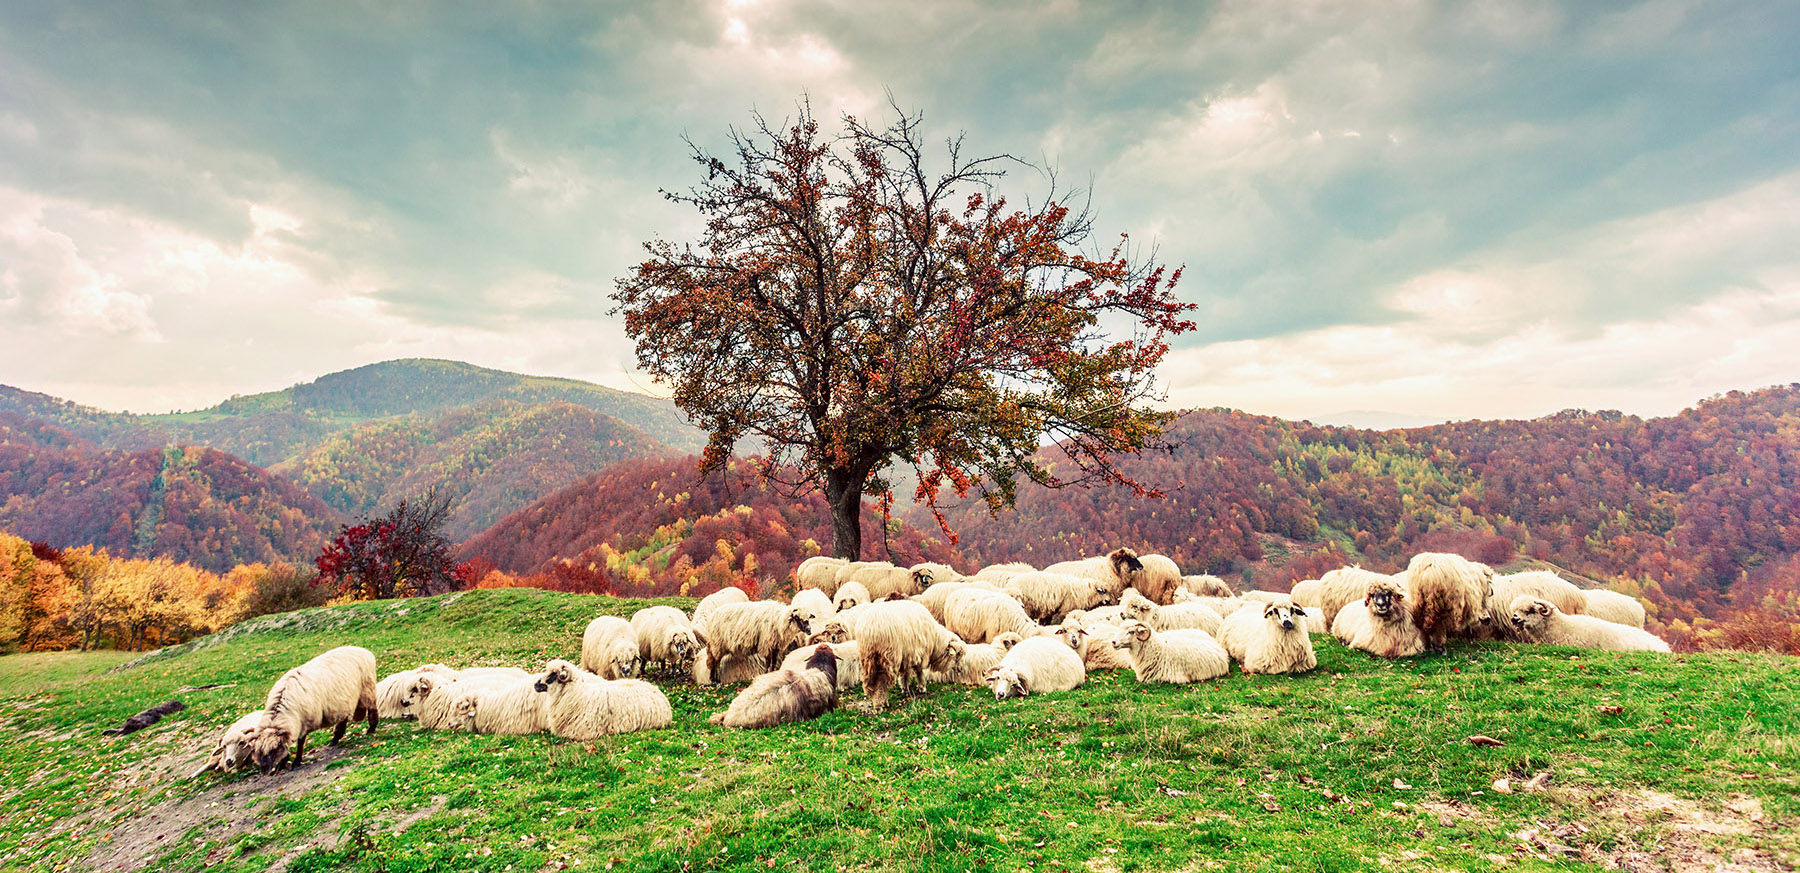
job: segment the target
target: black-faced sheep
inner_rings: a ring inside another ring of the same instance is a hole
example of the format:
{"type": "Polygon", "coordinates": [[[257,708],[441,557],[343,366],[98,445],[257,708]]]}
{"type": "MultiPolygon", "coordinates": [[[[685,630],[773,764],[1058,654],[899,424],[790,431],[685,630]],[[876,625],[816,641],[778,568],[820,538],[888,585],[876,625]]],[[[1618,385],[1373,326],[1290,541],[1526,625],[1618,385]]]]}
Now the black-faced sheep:
{"type": "Polygon", "coordinates": [[[1362,601],[1370,584],[1380,579],[1394,578],[1353,566],[1336,569],[1325,574],[1318,582],[1315,598],[1323,619],[1322,628],[1329,628],[1335,620],[1338,611],[1348,604],[1362,601]]]}
{"type": "Polygon", "coordinates": [[[1076,610],[1089,610],[1116,603],[1119,599],[1106,583],[1092,578],[1045,571],[1016,575],[1002,587],[1003,592],[1018,600],[1032,618],[1041,623],[1051,624],[1060,622],[1067,613],[1076,610]]]}
{"type": "Polygon", "coordinates": [[[1486,603],[1492,588],[1493,572],[1489,567],[1454,554],[1429,552],[1415,555],[1399,578],[1407,593],[1407,606],[1428,647],[1443,652],[1449,636],[1477,626],[1487,614],[1486,603]]]}
{"type": "Polygon", "coordinates": [[[673,721],[669,701],[655,685],[636,679],[606,680],[585,672],[569,662],[558,659],[547,663],[545,672],[534,680],[533,687],[539,693],[548,695],[547,712],[550,732],[565,739],[588,740],[610,735],[667,727],[673,721]]]}
{"type": "Polygon", "coordinates": [[[1396,579],[1382,578],[1370,583],[1364,601],[1350,604],[1340,609],[1330,632],[1346,646],[1386,658],[1408,657],[1424,652],[1424,641],[1406,606],[1404,589],[1396,579]]]}
{"type": "Polygon", "coordinates": [[[1014,646],[983,678],[1000,700],[1037,693],[1072,690],[1084,683],[1086,673],[1080,656],[1065,642],[1047,635],[1023,640],[1014,646]]]}
{"type": "Polygon", "coordinates": [[[921,592],[929,590],[936,585],[954,582],[961,582],[964,577],[952,568],[945,564],[932,562],[923,562],[912,566],[911,569],[917,580],[922,586],[921,592]]]}
{"type": "Polygon", "coordinates": [[[600,616],[593,619],[585,628],[580,656],[580,664],[583,669],[607,679],[635,678],[640,674],[642,663],[638,638],[629,621],[615,616],[600,616]]]}
{"type": "Polygon", "coordinates": [[[1085,558],[1055,563],[1045,568],[1042,572],[1079,576],[1105,583],[1112,594],[1117,598],[1143,572],[1144,566],[1132,549],[1120,548],[1106,556],[1085,558]]]}
{"type": "Polygon", "coordinates": [[[952,671],[966,649],[964,640],[937,623],[923,605],[905,599],[869,604],[855,615],[851,630],[859,645],[865,693],[877,710],[886,706],[889,689],[898,682],[903,692],[911,686],[923,691],[926,670],[952,671]]]}
{"type": "Polygon", "coordinates": [[[250,740],[251,758],[266,776],[285,760],[292,747],[291,767],[303,760],[305,739],[311,732],[326,727],[334,727],[332,744],[339,743],[351,721],[367,719],[370,734],[375,731],[379,715],[376,700],[376,665],[374,655],[362,647],[340,646],[284,673],[270,689],[261,718],[250,740]]]}
{"type": "Polygon", "coordinates": [[[1160,633],[1144,622],[1131,620],[1122,627],[1110,646],[1128,654],[1131,668],[1140,683],[1184,684],[1211,679],[1229,674],[1230,659],[1225,649],[1207,632],[1200,630],[1173,630],[1160,633]]]}
{"type": "Polygon", "coordinates": [[[864,587],[871,602],[881,600],[894,593],[909,597],[921,592],[932,583],[933,577],[929,570],[916,571],[911,568],[877,564],[873,564],[851,571],[845,582],[857,582],[864,587]]]}
{"type": "Polygon", "coordinates": [[[1629,595],[1605,589],[1589,589],[1583,591],[1587,615],[1607,621],[1641,629],[1645,627],[1647,617],[1645,608],[1641,601],[1629,595]]]}
{"type": "Polygon", "coordinates": [[[813,719],[836,707],[838,700],[837,670],[838,660],[831,646],[823,643],[812,650],[802,670],[782,669],[760,676],[734,698],[728,709],[710,717],[709,722],[733,728],[760,728],[813,719]]]}
{"type": "Polygon", "coordinates": [[[1260,612],[1249,608],[1239,610],[1224,620],[1218,640],[1233,659],[1237,660],[1245,673],[1295,673],[1309,671],[1317,666],[1316,656],[1308,634],[1304,615],[1290,605],[1266,604],[1260,612]]]}
{"type": "Polygon", "coordinates": [[[1204,602],[1197,600],[1160,605],[1141,595],[1134,589],[1127,589],[1121,604],[1123,620],[1134,620],[1142,622],[1159,631],[1183,629],[1199,629],[1211,634],[1218,632],[1221,622],[1221,616],[1204,602]]]}
{"type": "Polygon", "coordinates": [[[694,628],[715,665],[727,656],[743,657],[757,663],[759,671],[775,663],[790,650],[804,644],[811,632],[812,612],[806,608],[769,601],[755,601],[721,605],[694,628]]]}
{"type": "Polygon", "coordinates": [[[1017,633],[1024,639],[1040,634],[1040,628],[1016,599],[1003,593],[976,588],[969,588],[954,592],[946,599],[944,607],[944,626],[968,642],[988,642],[1007,632],[1017,633]]]}
{"type": "Polygon", "coordinates": [[[630,624],[638,645],[639,656],[646,669],[653,664],[664,670],[688,670],[701,646],[687,615],[674,607],[658,605],[639,610],[632,615],[630,624]]]}
{"type": "Polygon", "coordinates": [[[1515,629],[1531,642],[1546,645],[1566,646],[1613,651],[1647,651],[1670,652],[1667,642],[1644,630],[1587,615],[1565,615],[1550,601],[1522,595],[1511,605],[1510,620],[1515,629]]]}
{"type": "Polygon", "coordinates": [[[1081,657],[1085,668],[1090,672],[1097,670],[1130,669],[1131,665],[1128,657],[1112,646],[1120,631],[1119,625],[1104,621],[1072,622],[1066,619],[1063,625],[1052,631],[1052,635],[1062,639],[1074,648],[1081,657]]]}

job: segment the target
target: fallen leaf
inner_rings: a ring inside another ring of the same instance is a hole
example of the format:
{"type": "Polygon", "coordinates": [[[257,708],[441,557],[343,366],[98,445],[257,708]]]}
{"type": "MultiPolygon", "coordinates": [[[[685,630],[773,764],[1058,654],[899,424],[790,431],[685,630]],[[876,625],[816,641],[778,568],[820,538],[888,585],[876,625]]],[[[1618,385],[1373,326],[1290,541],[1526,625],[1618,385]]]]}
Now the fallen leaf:
{"type": "Polygon", "coordinates": [[[1395,789],[1408,790],[1414,787],[1406,783],[1399,778],[1395,777],[1393,780],[1392,784],[1395,789]]]}
{"type": "Polygon", "coordinates": [[[1477,734],[1467,738],[1470,743],[1475,745],[1484,746],[1500,747],[1505,745],[1504,741],[1485,735],[1477,734]]]}
{"type": "Polygon", "coordinates": [[[1497,793],[1504,794],[1512,794],[1511,779],[1502,778],[1495,781],[1492,786],[1497,793]]]}

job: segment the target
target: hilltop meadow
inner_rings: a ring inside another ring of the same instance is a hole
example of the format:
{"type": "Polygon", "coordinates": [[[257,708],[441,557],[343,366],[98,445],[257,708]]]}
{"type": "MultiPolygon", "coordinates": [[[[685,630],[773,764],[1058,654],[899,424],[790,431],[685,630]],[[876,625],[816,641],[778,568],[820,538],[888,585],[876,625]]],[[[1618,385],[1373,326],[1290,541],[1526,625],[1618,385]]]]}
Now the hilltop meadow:
{"type": "Polygon", "coordinates": [[[1229,676],[1194,686],[1139,686],[1126,671],[1093,674],[1077,691],[997,703],[988,689],[940,685],[877,715],[852,691],[841,709],[813,722],[745,733],[705,723],[736,691],[659,679],[676,710],[671,729],[590,742],[427,732],[397,721],[353,730],[339,748],[317,735],[304,765],[288,774],[190,778],[223,726],[254,707],[280,672],[340,643],[375,651],[382,674],[422,663],[535,666],[578,651],[580,630],[595,613],[627,614],[655,601],[688,608],[692,599],[632,600],[515,589],[346,605],[266,616],[146,656],[115,652],[21,654],[0,658],[0,869],[7,870],[780,870],[1780,870],[1800,863],[1800,660],[1772,654],[1610,654],[1512,645],[1457,645],[1448,655],[1380,662],[1315,634],[1320,668],[1303,676],[1229,676]],[[128,715],[171,698],[189,708],[125,738],[100,735],[128,715]]]}

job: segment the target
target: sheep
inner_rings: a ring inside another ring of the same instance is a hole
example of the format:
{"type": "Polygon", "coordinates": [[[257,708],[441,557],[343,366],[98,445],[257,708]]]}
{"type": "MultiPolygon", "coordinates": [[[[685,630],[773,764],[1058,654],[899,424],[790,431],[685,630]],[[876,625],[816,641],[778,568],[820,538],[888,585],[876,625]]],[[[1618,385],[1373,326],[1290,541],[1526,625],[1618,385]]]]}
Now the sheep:
{"type": "Polygon", "coordinates": [[[696,655],[692,668],[692,677],[695,685],[709,685],[720,684],[735,685],[749,682],[764,672],[763,665],[757,658],[750,656],[726,656],[715,662],[707,649],[701,648],[696,655]]]}
{"type": "Polygon", "coordinates": [[[1316,589],[1315,604],[1321,611],[1324,620],[1322,626],[1329,629],[1338,611],[1348,604],[1361,601],[1366,595],[1369,585],[1379,579],[1391,577],[1353,566],[1330,571],[1321,578],[1316,589]]]}
{"type": "Polygon", "coordinates": [[[534,734],[548,729],[547,697],[536,691],[535,678],[528,676],[501,684],[472,684],[466,688],[456,690],[451,715],[447,729],[464,729],[483,734],[534,734]]]}
{"type": "Polygon", "coordinates": [[[797,605],[807,607],[819,620],[827,619],[836,612],[836,607],[831,596],[827,595],[821,588],[807,588],[796,592],[789,600],[790,605],[797,605]]]}
{"type": "Polygon", "coordinates": [[[417,719],[417,714],[413,709],[416,678],[423,673],[434,672],[453,675],[456,671],[444,665],[435,663],[422,665],[415,669],[395,672],[377,682],[377,705],[379,717],[389,719],[417,719]]]}
{"type": "Polygon", "coordinates": [[[631,617],[629,623],[638,647],[638,655],[642,669],[647,670],[653,664],[664,670],[680,670],[690,666],[700,646],[692,624],[687,615],[677,608],[659,605],[637,610],[631,617]]]}
{"type": "Polygon", "coordinates": [[[968,590],[975,586],[970,582],[954,581],[952,582],[935,582],[919,594],[910,598],[925,606],[939,623],[944,623],[944,607],[949,596],[958,591],[968,590]]]}
{"type": "Polygon", "coordinates": [[[708,616],[715,610],[724,605],[749,602],[749,597],[743,590],[733,586],[728,586],[705,596],[695,607],[691,617],[691,623],[697,626],[703,623],[708,616]]]}
{"type": "Polygon", "coordinates": [[[1492,590],[1493,571],[1489,567],[1454,554],[1426,552],[1414,556],[1400,577],[1407,593],[1407,607],[1430,649],[1445,651],[1448,636],[1478,624],[1487,615],[1486,604],[1492,590]]]}
{"type": "Polygon", "coordinates": [[[971,588],[951,593],[944,603],[944,626],[969,642],[989,642],[1002,633],[1012,632],[1026,638],[1038,635],[1041,629],[1029,616],[1017,600],[1003,593],[971,588]]]}
{"type": "Polygon", "coordinates": [[[1235,591],[1220,577],[1208,574],[1202,575],[1188,575],[1183,577],[1183,585],[1172,593],[1175,600],[1184,592],[1199,596],[1214,597],[1235,597],[1235,591]]]}
{"type": "Polygon", "coordinates": [[[1003,584],[1014,576],[1023,573],[1036,572],[1037,568],[1029,564],[1021,562],[1009,562],[1000,564],[989,565],[982,568],[973,576],[967,578],[971,581],[989,582],[999,584],[1003,584]]]}
{"type": "Polygon", "coordinates": [[[923,562],[912,566],[911,570],[923,585],[923,590],[927,591],[936,585],[961,581],[964,577],[952,568],[945,564],[932,562],[923,562]]]}
{"type": "Polygon", "coordinates": [[[1104,622],[1114,624],[1122,624],[1124,620],[1124,609],[1121,603],[1089,610],[1074,610],[1063,617],[1063,623],[1066,624],[1072,621],[1083,626],[1095,622],[1104,622]]]}
{"type": "Polygon", "coordinates": [[[416,710],[419,727],[429,730],[454,730],[462,725],[467,713],[459,714],[457,702],[480,691],[504,688],[532,676],[515,668],[498,668],[491,670],[469,670],[446,673],[423,674],[416,680],[412,706],[416,710]]]}
{"type": "Polygon", "coordinates": [[[1276,603],[1294,605],[1290,595],[1286,593],[1258,590],[1244,592],[1238,596],[1244,600],[1261,604],[1276,603]]]}
{"type": "Polygon", "coordinates": [[[1568,646],[1611,651],[1646,651],[1669,652],[1670,648],[1666,642],[1645,630],[1588,615],[1567,615],[1549,601],[1524,594],[1511,603],[1510,622],[1523,637],[1538,644],[1568,646]]]}
{"type": "Polygon", "coordinates": [[[852,580],[853,576],[864,569],[873,567],[890,568],[894,566],[891,562],[885,561],[868,562],[864,561],[848,561],[839,567],[834,577],[836,584],[840,587],[845,583],[852,580]]]}
{"type": "Polygon", "coordinates": [[[1321,582],[1315,579],[1308,579],[1295,582],[1290,591],[1290,598],[1295,605],[1303,607],[1320,607],[1319,597],[1321,582]]]}
{"type": "Polygon", "coordinates": [[[1610,622],[1641,629],[1645,627],[1646,619],[1646,611],[1642,603],[1635,597],[1606,589],[1590,589],[1583,591],[1585,602],[1585,614],[1610,622]]]}
{"type": "Polygon", "coordinates": [[[1073,647],[1082,658],[1084,666],[1087,671],[1121,669],[1130,669],[1129,658],[1111,646],[1120,631],[1119,625],[1102,621],[1075,623],[1066,620],[1061,627],[1051,633],[1056,636],[1062,637],[1073,647]]]}
{"type": "Polygon", "coordinates": [[[1266,604],[1259,613],[1251,609],[1241,609],[1224,620],[1219,639],[1231,658],[1238,661],[1245,673],[1295,673],[1309,671],[1318,665],[1308,632],[1304,615],[1291,606],[1279,604],[1266,604]]]}
{"type": "Polygon", "coordinates": [[[1493,576],[1492,591],[1485,605],[1489,612],[1503,621],[1516,597],[1528,595],[1550,601],[1566,614],[1581,614],[1586,612],[1587,598],[1581,590],[1553,572],[1540,570],[1493,576]]]}
{"type": "Polygon", "coordinates": [[[1107,584],[1091,578],[1047,572],[1018,574],[1003,586],[1003,592],[1018,600],[1032,618],[1043,623],[1059,623],[1068,612],[1079,609],[1093,609],[1117,602],[1117,596],[1107,584]]]}
{"type": "Polygon", "coordinates": [[[922,592],[934,580],[931,570],[920,570],[883,564],[866,566],[853,571],[845,581],[860,583],[866,590],[871,601],[880,600],[896,593],[909,596],[922,592]]]}
{"type": "Polygon", "coordinates": [[[341,645],[283,674],[268,692],[263,713],[250,738],[251,757],[265,776],[286,760],[290,745],[294,751],[288,766],[297,766],[303,759],[305,740],[310,733],[324,727],[334,727],[332,745],[339,743],[351,721],[367,719],[370,734],[376,730],[379,715],[376,700],[376,662],[372,653],[361,647],[341,645]]]}
{"type": "Polygon", "coordinates": [[[786,652],[805,643],[811,632],[812,613],[804,606],[785,605],[771,600],[728,604],[717,607],[695,631],[708,650],[715,665],[728,655],[748,658],[756,663],[759,671],[778,661],[786,652]]]}
{"type": "Polygon", "coordinates": [[[923,605],[907,600],[870,604],[855,617],[851,630],[859,643],[864,691],[877,710],[885,707],[889,689],[897,682],[904,693],[910,686],[923,691],[926,669],[944,672],[953,670],[966,649],[966,642],[934,621],[923,605]]]}
{"type": "Polygon", "coordinates": [[[843,584],[838,588],[834,605],[835,611],[842,612],[873,601],[867,587],[857,581],[850,581],[843,584]]]}
{"type": "Polygon", "coordinates": [[[1143,621],[1131,620],[1123,626],[1111,644],[1111,648],[1127,653],[1135,678],[1141,683],[1187,684],[1227,675],[1230,670],[1230,658],[1225,650],[1210,633],[1202,630],[1172,630],[1159,633],[1143,621]]]}
{"type": "Polygon", "coordinates": [[[1221,621],[1220,615],[1202,601],[1190,601],[1159,606],[1133,589],[1128,589],[1121,604],[1123,621],[1135,620],[1143,622],[1158,631],[1182,629],[1197,629],[1206,631],[1210,634],[1218,631],[1221,621]]]}
{"type": "Polygon", "coordinates": [[[758,728],[813,719],[836,707],[838,702],[837,668],[838,658],[830,645],[822,644],[812,650],[802,670],[783,669],[760,676],[736,696],[728,708],[709,717],[708,722],[732,728],[758,728]]]}
{"type": "Polygon", "coordinates": [[[609,735],[667,727],[673,719],[669,701],[655,685],[636,679],[607,680],[581,670],[569,661],[559,659],[548,662],[544,673],[534,678],[533,687],[538,693],[548,695],[545,706],[550,733],[565,739],[590,740],[609,735]]]}
{"type": "MultiPolygon", "coordinates": [[[[1161,554],[1137,555],[1139,569],[1128,574],[1120,573],[1125,585],[1136,588],[1151,600],[1159,604],[1168,604],[1173,602],[1175,591],[1188,590],[1186,580],[1173,560],[1161,554]]],[[[1121,592],[1114,591],[1115,597],[1121,592]]]]}
{"type": "Polygon", "coordinates": [[[1123,589],[1129,585],[1128,577],[1134,577],[1142,572],[1143,567],[1135,552],[1129,549],[1121,548],[1103,557],[1093,557],[1055,563],[1045,568],[1042,572],[1079,576],[1104,583],[1115,597],[1122,595],[1123,589]]]}
{"type": "Polygon", "coordinates": [[[854,640],[831,642],[819,639],[819,634],[815,634],[808,644],[789,653],[783,660],[777,670],[798,670],[804,668],[819,644],[828,644],[837,661],[836,675],[837,687],[840,692],[848,690],[861,684],[860,644],[854,640]]]}
{"type": "Polygon", "coordinates": [[[581,668],[607,679],[634,678],[640,674],[642,663],[639,640],[629,621],[615,616],[600,616],[593,619],[584,631],[580,657],[581,668]]]}
{"type": "Polygon", "coordinates": [[[1008,632],[1000,635],[991,643],[967,644],[962,657],[954,669],[946,671],[928,670],[926,676],[928,681],[967,685],[984,685],[983,677],[987,671],[995,667],[1008,651],[1021,640],[1019,634],[1008,632]]]}
{"type": "Polygon", "coordinates": [[[983,675],[983,682],[993,688],[997,700],[1027,696],[1033,693],[1073,690],[1084,682],[1086,673],[1080,656],[1066,643],[1050,637],[1036,637],[1023,640],[1011,648],[996,666],[983,675]]]}
{"type": "Polygon", "coordinates": [[[224,731],[204,764],[188,778],[194,778],[211,771],[234,772],[240,769],[250,761],[249,748],[251,739],[264,716],[264,710],[249,711],[224,731]]]}
{"type": "Polygon", "coordinates": [[[834,595],[838,586],[837,573],[848,562],[846,559],[821,555],[807,558],[796,567],[793,574],[798,588],[816,588],[821,590],[828,599],[834,595]]]}
{"type": "Polygon", "coordinates": [[[1382,578],[1369,583],[1365,600],[1347,605],[1340,610],[1330,629],[1333,636],[1350,648],[1359,649],[1384,658],[1407,657],[1424,653],[1424,641],[1406,606],[1404,588],[1396,579],[1382,578]]]}

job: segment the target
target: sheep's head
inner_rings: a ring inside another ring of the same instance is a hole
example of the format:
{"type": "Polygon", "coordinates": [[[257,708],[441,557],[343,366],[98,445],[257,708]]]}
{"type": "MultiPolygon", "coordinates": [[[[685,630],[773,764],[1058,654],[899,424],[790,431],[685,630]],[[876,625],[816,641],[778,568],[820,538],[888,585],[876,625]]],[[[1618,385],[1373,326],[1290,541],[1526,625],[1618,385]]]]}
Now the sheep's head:
{"type": "Polygon", "coordinates": [[[474,730],[478,699],[473,693],[457,698],[452,706],[450,719],[446,726],[446,730],[474,730]]]}
{"type": "Polygon", "coordinates": [[[809,643],[840,643],[847,642],[850,638],[850,633],[846,624],[841,620],[835,618],[826,622],[821,629],[810,637],[809,643]]]}
{"type": "Polygon", "coordinates": [[[1144,568],[1136,552],[1128,548],[1119,548],[1108,555],[1109,563],[1117,577],[1121,579],[1129,579],[1132,575],[1142,572],[1144,568]]]}
{"type": "Polygon", "coordinates": [[[1552,616],[1557,610],[1553,604],[1545,600],[1527,595],[1522,595],[1513,601],[1510,612],[1511,622],[1514,628],[1522,632],[1531,633],[1542,630],[1549,622],[1552,616]]]}
{"type": "Polygon", "coordinates": [[[1384,619],[1394,617],[1403,607],[1404,594],[1399,585],[1387,579],[1372,581],[1367,588],[1366,601],[1371,615],[1384,619]]]}
{"type": "Polygon", "coordinates": [[[1092,588],[1090,599],[1095,607],[1109,606],[1115,604],[1117,600],[1109,587],[1103,584],[1095,584],[1092,588]]]}
{"type": "Polygon", "coordinates": [[[551,691],[559,686],[565,686],[575,680],[576,672],[575,665],[565,660],[557,659],[549,662],[546,666],[546,672],[537,676],[534,685],[534,690],[541,693],[551,691]]]}
{"type": "Polygon", "coordinates": [[[818,618],[813,610],[804,606],[790,606],[787,610],[786,615],[789,626],[797,632],[797,636],[803,641],[812,634],[811,625],[818,618]]]}
{"type": "Polygon", "coordinates": [[[1122,613],[1126,619],[1142,620],[1155,609],[1156,604],[1143,596],[1134,589],[1128,589],[1122,600],[1122,613]]]}
{"type": "Polygon", "coordinates": [[[1113,649],[1128,650],[1141,645],[1149,640],[1153,634],[1152,629],[1142,621],[1131,620],[1126,622],[1112,642],[1113,649]]]}
{"type": "Polygon", "coordinates": [[[840,589],[834,607],[839,612],[843,612],[867,602],[867,599],[860,590],[845,591],[840,589]]]}
{"type": "Polygon", "coordinates": [[[930,669],[942,672],[953,672],[966,655],[967,645],[961,637],[953,633],[948,633],[943,645],[939,650],[934,653],[929,664],[930,669]]]}
{"type": "Polygon", "coordinates": [[[821,644],[815,648],[804,665],[805,669],[825,671],[831,674],[835,678],[837,666],[837,657],[829,645],[821,644]]]}
{"type": "Polygon", "coordinates": [[[666,647],[669,656],[678,663],[690,663],[700,645],[690,630],[684,628],[671,631],[666,647]]]}
{"type": "Polygon", "coordinates": [[[1003,700],[1014,697],[1023,698],[1029,695],[1030,691],[1027,680],[1011,665],[1002,665],[990,669],[984,676],[984,682],[992,687],[997,700],[1003,700]]]}
{"type": "Polygon", "coordinates": [[[1086,636],[1085,630],[1080,625],[1070,625],[1065,623],[1052,631],[1052,635],[1078,653],[1082,651],[1082,644],[1086,636]]]}
{"type": "Polygon", "coordinates": [[[1290,604],[1277,602],[1266,604],[1263,609],[1264,619],[1284,633],[1296,632],[1305,633],[1305,617],[1303,612],[1290,604]]]}
{"type": "Polygon", "coordinates": [[[992,644],[998,647],[1003,651],[1010,651],[1012,647],[1016,645],[1023,640],[1022,636],[1015,632],[1008,631],[997,636],[992,640],[992,644]]]}
{"type": "Polygon", "coordinates": [[[286,759],[292,740],[287,731],[277,725],[265,723],[255,728],[249,739],[249,756],[263,775],[270,775],[286,759]]]}
{"type": "Polygon", "coordinates": [[[1196,600],[1199,597],[1194,592],[1184,587],[1177,587],[1171,593],[1171,598],[1172,602],[1177,603],[1187,602],[1196,600]]]}
{"type": "Polygon", "coordinates": [[[642,661],[639,650],[636,644],[627,640],[619,640],[613,646],[610,659],[611,668],[620,678],[633,678],[639,676],[642,671],[642,661]]]}
{"type": "Polygon", "coordinates": [[[911,579],[914,585],[921,591],[926,589],[936,581],[932,569],[928,567],[921,567],[911,571],[911,579]]]}

